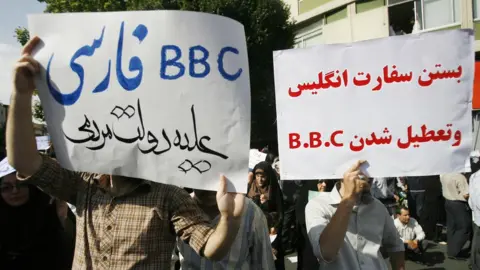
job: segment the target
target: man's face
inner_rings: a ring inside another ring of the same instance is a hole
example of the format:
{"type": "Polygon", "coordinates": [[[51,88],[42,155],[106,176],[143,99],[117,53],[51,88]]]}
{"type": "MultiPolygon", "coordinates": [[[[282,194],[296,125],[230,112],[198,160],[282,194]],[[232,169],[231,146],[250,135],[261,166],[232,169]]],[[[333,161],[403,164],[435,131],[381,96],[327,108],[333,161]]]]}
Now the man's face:
{"type": "Polygon", "coordinates": [[[264,171],[261,169],[257,169],[255,172],[255,180],[258,186],[262,188],[264,188],[268,183],[267,178],[264,171]]]}
{"type": "Polygon", "coordinates": [[[401,210],[399,215],[398,213],[398,217],[400,221],[404,224],[407,224],[408,223],[410,219],[410,215],[408,210],[402,209],[401,210]]]}

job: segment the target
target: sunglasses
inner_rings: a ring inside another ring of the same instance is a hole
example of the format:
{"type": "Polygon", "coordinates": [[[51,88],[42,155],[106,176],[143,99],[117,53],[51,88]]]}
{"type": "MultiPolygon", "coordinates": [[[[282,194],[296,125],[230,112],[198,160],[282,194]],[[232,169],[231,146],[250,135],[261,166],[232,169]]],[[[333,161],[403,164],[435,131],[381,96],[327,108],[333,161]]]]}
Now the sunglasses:
{"type": "Polygon", "coordinates": [[[14,185],[10,184],[2,184],[0,187],[0,191],[3,193],[11,193],[14,189],[15,187],[18,190],[22,188],[27,188],[28,186],[28,184],[20,182],[18,182],[14,185]]]}

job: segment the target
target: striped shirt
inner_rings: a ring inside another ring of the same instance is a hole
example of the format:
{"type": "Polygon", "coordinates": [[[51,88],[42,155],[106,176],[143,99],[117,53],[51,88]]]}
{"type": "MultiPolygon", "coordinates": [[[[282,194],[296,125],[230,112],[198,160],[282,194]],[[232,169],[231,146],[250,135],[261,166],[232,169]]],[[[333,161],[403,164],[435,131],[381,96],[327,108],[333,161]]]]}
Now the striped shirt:
{"type": "MultiPolygon", "coordinates": [[[[262,211],[254,202],[245,197],[245,204],[243,217],[238,234],[229,252],[223,260],[217,262],[213,262],[205,258],[199,256],[191,247],[187,245],[181,240],[177,241],[180,254],[181,270],[221,270],[225,269],[240,270],[246,270],[275,269],[271,244],[266,219],[262,211]]],[[[212,226],[217,225],[219,216],[212,221],[212,226]]]]}

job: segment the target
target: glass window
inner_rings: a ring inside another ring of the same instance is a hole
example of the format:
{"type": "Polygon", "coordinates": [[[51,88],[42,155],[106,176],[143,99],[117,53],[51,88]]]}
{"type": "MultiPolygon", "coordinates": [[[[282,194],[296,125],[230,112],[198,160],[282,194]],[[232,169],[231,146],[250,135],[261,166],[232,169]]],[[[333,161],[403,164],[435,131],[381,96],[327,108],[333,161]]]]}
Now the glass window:
{"type": "Polygon", "coordinates": [[[473,9],[474,17],[475,19],[479,19],[480,17],[480,0],[473,0],[473,9]]]}
{"type": "Polygon", "coordinates": [[[455,23],[460,22],[460,0],[424,0],[424,23],[425,29],[439,27],[455,23]]]}
{"type": "Polygon", "coordinates": [[[318,35],[311,36],[307,38],[304,39],[304,47],[306,48],[321,44],[323,43],[322,40],[322,34],[316,34],[318,35]]]}

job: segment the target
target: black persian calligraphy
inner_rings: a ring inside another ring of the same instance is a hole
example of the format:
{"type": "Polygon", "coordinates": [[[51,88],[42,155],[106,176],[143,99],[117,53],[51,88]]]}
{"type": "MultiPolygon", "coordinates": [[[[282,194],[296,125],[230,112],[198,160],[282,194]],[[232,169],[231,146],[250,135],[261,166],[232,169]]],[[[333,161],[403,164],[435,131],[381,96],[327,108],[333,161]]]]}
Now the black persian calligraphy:
{"type": "MultiPolygon", "coordinates": [[[[172,141],[171,138],[165,129],[162,129],[161,136],[156,135],[149,130],[146,130],[143,119],[140,101],[138,98],[136,110],[131,104],[125,107],[115,106],[110,114],[114,116],[119,120],[125,117],[130,118],[138,115],[139,124],[136,131],[136,136],[130,137],[116,134],[113,123],[110,127],[108,124],[102,129],[98,126],[95,120],[91,120],[84,114],[85,122],[77,129],[83,135],[82,138],[75,138],[64,133],[65,138],[71,142],[77,144],[83,144],[89,142],[95,143],[95,146],[86,146],[87,149],[94,150],[99,150],[105,147],[106,142],[114,138],[118,141],[126,144],[139,143],[137,147],[144,154],[152,153],[156,155],[160,155],[169,151],[174,147],[191,152],[196,149],[203,153],[219,157],[223,159],[228,159],[228,156],[213,150],[206,146],[207,142],[211,141],[211,137],[207,135],[199,136],[198,134],[196,118],[194,105],[191,106],[191,112],[193,128],[193,135],[185,133],[182,134],[177,128],[175,131],[175,136],[172,141]],[[158,146],[162,143],[167,146],[162,148],[158,146]],[[146,147],[141,147],[140,142],[144,145],[146,143],[146,147]]],[[[193,168],[201,173],[210,169],[210,168],[201,169],[197,167],[202,162],[193,163],[189,162],[191,166],[184,170],[188,171],[193,168]]],[[[206,165],[211,164],[207,161],[206,165]]]]}

